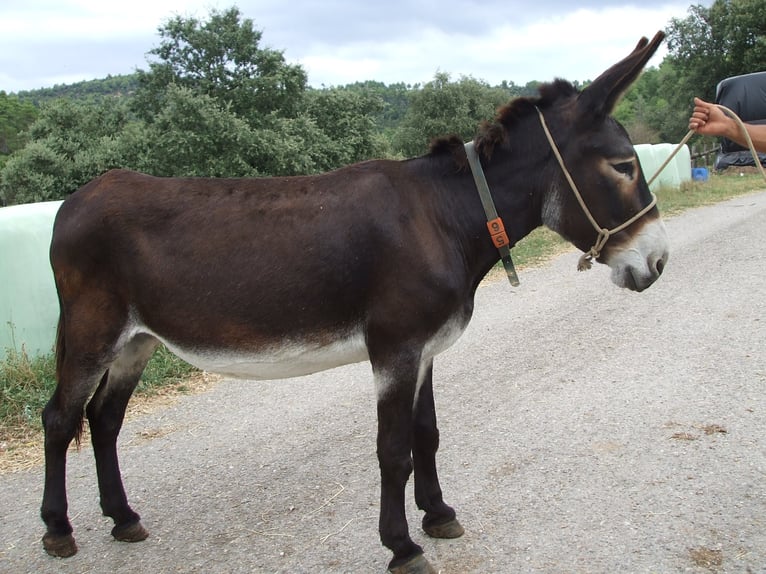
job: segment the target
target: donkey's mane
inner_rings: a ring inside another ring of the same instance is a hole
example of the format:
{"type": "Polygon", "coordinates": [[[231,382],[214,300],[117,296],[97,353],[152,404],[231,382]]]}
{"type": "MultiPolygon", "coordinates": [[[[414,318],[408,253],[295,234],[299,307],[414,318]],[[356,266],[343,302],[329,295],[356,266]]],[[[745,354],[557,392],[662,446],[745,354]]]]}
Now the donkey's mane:
{"type": "MultiPolygon", "coordinates": [[[[551,107],[556,101],[576,96],[579,92],[571,83],[565,80],[557,79],[553,82],[542,84],[538,89],[538,97],[518,97],[499,108],[493,121],[485,121],[479,126],[475,139],[477,150],[489,157],[496,146],[501,145],[507,140],[509,130],[522,118],[534,112],[535,108],[545,109],[551,107]]],[[[464,143],[456,134],[437,138],[431,142],[430,151],[431,156],[451,154],[461,168],[465,165],[465,155],[463,151],[464,143]]]]}

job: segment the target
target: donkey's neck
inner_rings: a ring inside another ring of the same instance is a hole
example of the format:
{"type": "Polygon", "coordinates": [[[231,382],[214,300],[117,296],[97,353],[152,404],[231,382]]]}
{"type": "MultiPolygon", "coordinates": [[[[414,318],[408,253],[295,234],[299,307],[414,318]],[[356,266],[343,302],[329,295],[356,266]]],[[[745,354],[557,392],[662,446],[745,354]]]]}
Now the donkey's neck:
{"type": "MultiPolygon", "coordinates": [[[[500,260],[497,248],[493,245],[487,226],[487,219],[478,190],[468,164],[451,166],[452,176],[443,178],[445,166],[434,160],[430,168],[435,170],[433,181],[438,181],[442,184],[434,187],[434,209],[445,227],[463,255],[466,277],[473,289],[500,260]]],[[[537,187],[540,177],[533,172],[537,166],[505,149],[497,149],[490,160],[482,159],[483,168],[492,198],[495,204],[498,214],[502,218],[511,246],[541,225],[542,195],[537,187]]]]}

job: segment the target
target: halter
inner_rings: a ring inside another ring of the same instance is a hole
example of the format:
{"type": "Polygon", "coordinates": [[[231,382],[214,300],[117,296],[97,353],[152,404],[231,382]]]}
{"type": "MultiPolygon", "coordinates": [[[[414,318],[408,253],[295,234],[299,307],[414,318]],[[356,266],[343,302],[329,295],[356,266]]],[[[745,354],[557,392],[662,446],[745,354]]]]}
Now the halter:
{"type": "Polygon", "coordinates": [[[591,268],[593,260],[598,258],[609,238],[613,235],[625,229],[649,212],[657,203],[657,196],[651,190],[652,201],[635,215],[623,223],[611,229],[604,228],[599,226],[586,204],[564,163],[563,159],[546,123],[542,112],[536,107],[542,126],[551,148],[558,161],[567,180],[579,204],[598,235],[596,241],[589,251],[579,258],[578,265],[578,271],[587,270],[591,268]]]}

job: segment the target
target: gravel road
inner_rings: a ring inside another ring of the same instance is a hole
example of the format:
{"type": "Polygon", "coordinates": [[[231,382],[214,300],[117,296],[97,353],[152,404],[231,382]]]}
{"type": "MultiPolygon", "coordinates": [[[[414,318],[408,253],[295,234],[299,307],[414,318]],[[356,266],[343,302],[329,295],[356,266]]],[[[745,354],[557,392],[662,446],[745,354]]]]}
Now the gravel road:
{"type": "MultiPolygon", "coordinates": [[[[434,378],[442,441],[439,459],[445,499],[455,506],[467,533],[458,540],[431,540],[418,529],[420,518],[413,501],[408,510],[415,540],[423,544],[428,558],[442,573],[766,573],[766,192],[691,211],[667,221],[672,257],[661,280],[641,295],[613,287],[604,266],[577,274],[575,252],[566,253],[545,267],[521,273],[522,286],[514,290],[502,279],[479,288],[473,322],[458,344],[436,360],[434,378]]],[[[0,570],[4,573],[383,573],[390,555],[377,538],[378,472],[375,454],[375,404],[369,364],[360,364],[288,381],[225,381],[204,392],[126,423],[121,436],[121,461],[129,498],[152,535],[144,542],[132,545],[111,540],[109,520],[100,516],[94,465],[89,447],[69,456],[70,511],[80,552],[66,561],[45,556],[40,541],[44,529],[38,515],[42,486],[42,468],[0,476],[0,570]]]]}

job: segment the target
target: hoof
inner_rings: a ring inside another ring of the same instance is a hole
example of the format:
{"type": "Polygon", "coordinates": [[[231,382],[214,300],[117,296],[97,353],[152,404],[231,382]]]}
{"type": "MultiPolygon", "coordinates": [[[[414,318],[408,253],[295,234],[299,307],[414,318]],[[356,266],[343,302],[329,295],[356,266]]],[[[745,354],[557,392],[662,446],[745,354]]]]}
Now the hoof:
{"type": "Polygon", "coordinates": [[[450,539],[457,538],[463,535],[465,531],[461,524],[455,518],[445,523],[430,525],[423,525],[423,530],[430,536],[434,538],[450,539]]]}
{"type": "Polygon", "coordinates": [[[149,532],[142,526],[140,522],[135,522],[120,526],[115,526],[112,530],[112,536],[117,540],[128,542],[137,542],[145,540],[149,536],[149,532]]]}
{"type": "Polygon", "coordinates": [[[388,573],[393,574],[438,574],[437,572],[426,559],[423,554],[419,554],[402,565],[395,567],[389,567],[388,573]]]}
{"type": "Polygon", "coordinates": [[[78,550],[74,537],[70,534],[64,535],[53,535],[49,533],[46,533],[42,540],[45,551],[50,555],[55,557],[66,558],[70,557],[76,554],[78,550]]]}

